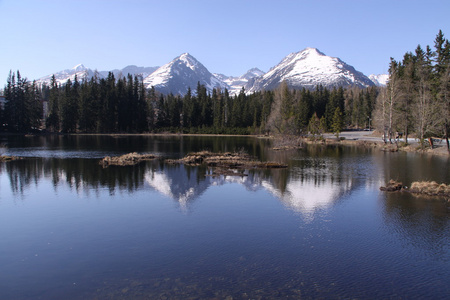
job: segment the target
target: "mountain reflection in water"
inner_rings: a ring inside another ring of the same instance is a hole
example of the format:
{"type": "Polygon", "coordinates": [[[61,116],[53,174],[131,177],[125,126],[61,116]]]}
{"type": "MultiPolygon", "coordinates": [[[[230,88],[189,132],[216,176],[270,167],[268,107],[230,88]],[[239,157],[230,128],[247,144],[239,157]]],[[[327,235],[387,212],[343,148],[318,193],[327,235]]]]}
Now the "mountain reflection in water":
{"type": "Polygon", "coordinates": [[[415,180],[433,180],[450,183],[450,164],[448,159],[401,153],[383,153],[376,150],[354,147],[310,146],[294,151],[272,151],[270,141],[251,138],[201,137],[75,137],[43,138],[9,142],[8,155],[58,152],[63,158],[40,157],[0,164],[0,267],[0,299],[130,299],[233,298],[237,299],[322,298],[410,298],[437,299],[450,293],[446,280],[450,274],[450,221],[448,204],[440,199],[419,197],[408,194],[379,192],[379,187],[392,178],[408,184],[415,180]],[[216,152],[233,151],[241,148],[258,159],[287,163],[289,168],[281,170],[245,170],[241,176],[209,176],[213,173],[205,166],[194,167],[165,164],[163,160],[150,161],[134,166],[102,168],[99,163],[98,151],[121,154],[133,151],[162,154],[166,157],[179,158],[191,151],[206,149],[216,152]]]}
{"type": "MultiPolygon", "coordinates": [[[[277,182],[273,181],[271,176],[257,171],[253,171],[243,176],[205,176],[205,170],[193,167],[175,166],[171,166],[158,170],[151,169],[146,171],[145,178],[146,182],[155,190],[179,203],[180,207],[184,210],[188,209],[189,203],[193,202],[204,192],[211,186],[217,186],[229,183],[234,183],[242,185],[249,191],[255,191],[260,189],[264,189],[268,191],[278,198],[285,205],[296,212],[300,212],[307,218],[312,218],[315,210],[320,209],[324,209],[333,204],[342,194],[351,189],[351,182],[349,177],[348,182],[332,183],[330,176],[326,177],[320,177],[322,179],[305,177],[297,180],[289,180],[284,186],[277,186],[277,182]]],[[[272,172],[280,173],[285,172],[281,170],[277,170],[272,172]]]]}
{"type": "Polygon", "coordinates": [[[8,174],[12,190],[16,193],[22,193],[28,185],[38,183],[40,179],[45,178],[51,179],[56,190],[59,184],[64,184],[80,193],[88,193],[100,188],[108,188],[113,195],[118,190],[125,190],[131,192],[142,188],[146,185],[165,196],[177,202],[182,210],[188,210],[190,205],[211,186],[218,186],[230,183],[243,185],[248,191],[267,190],[282,202],[288,208],[303,215],[307,219],[311,219],[317,209],[326,209],[339,199],[340,195],[351,190],[352,186],[352,177],[341,177],[339,182],[333,181],[337,174],[322,172],[318,173],[314,166],[299,168],[293,167],[290,173],[303,172],[301,177],[291,176],[288,170],[256,170],[246,171],[244,176],[210,176],[206,167],[192,167],[180,165],[166,165],[160,162],[148,162],[137,166],[101,168],[96,160],[74,159],[29,159],[4,165],[3,172],[8,174]]]}

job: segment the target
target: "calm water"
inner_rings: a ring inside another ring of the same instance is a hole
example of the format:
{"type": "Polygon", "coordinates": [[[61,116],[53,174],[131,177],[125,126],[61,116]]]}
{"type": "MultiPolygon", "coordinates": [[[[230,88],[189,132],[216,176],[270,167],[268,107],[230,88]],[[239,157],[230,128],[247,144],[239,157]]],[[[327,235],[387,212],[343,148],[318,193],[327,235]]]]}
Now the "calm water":
{"type": "Polygon", "coordinates": [[[301,150],[278,152],[271,150],[270,140],[240,137],[156,137],[90,136],[59,137],[12,137],[0,139],[2,153],[30,157],[25,160],[0,164],[0,299],[270,299],[274,298],[373,299],[441,299],[450,297],[450,210],[443,200],[415,197],[408,194],[385,194],[378,189],[392,178],[408,184],[416,180],[434,180],[450,184],[450,162],[449,158],[425,156],[409,153],[384,153],[376,150],[347,147],[307,147],[301,150]],[[290,168],[283,170],[245,170],[245,176],[210,177],[206,168],[167,165],[158,160],[131,167],[110,167],[104,170],[98,163],[100,157],[131,152],[152,153],[171,158],[183,157],[187,152],[205,149],[216,151],[244,150],[260,159],[287,163],[290,168]]]}

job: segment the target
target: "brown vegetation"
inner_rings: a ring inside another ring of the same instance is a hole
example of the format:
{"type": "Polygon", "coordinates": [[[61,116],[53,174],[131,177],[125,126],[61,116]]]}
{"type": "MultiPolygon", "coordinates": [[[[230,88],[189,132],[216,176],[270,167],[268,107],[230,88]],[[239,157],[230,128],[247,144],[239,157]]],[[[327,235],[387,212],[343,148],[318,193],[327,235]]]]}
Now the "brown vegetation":
{"type": "Polygon", "coordinates": [[[385,187],[380,187],[380,190],[385,191],[399,191],[403,189],[403,186],[401,182],[397,182],[397,181],[391,179],[385,187]]]}
{"type": "Polygon", "coordinates": [[[12,156],[8,156],[0,155],[0,162],[6,162],[16,160],[23,159],[20,157],[12,156]]]}
{"type": "Polygon", "coordinates": [[[450,197],[450,185],[443,184],[438,184],[437,182],[433,181],[430,182],[426,181],[421,181],[419,182],[413,182],[409,191],[413,193],[417,193],[435,196],[441,195],[450,197]]]}
{"type": "Polygon", "coordinates": [[[120,156],[113,157],[107,156],[100,161],[100,165],[101,165],[105,168],[111,165],[120,166],[126,166],[135,165],[143,161],[156,159],[158,157],[157,156],[149,154],[139,154],[135,152],[131,153],[120,156]]]}
{"type": "Polygon", "coordinates": [[[274,142],[275,146],[271,149],[277,151],[291,150],[295,150],[303,148],[301,144],[305,141],[302,137],[287,135],[283,135],[275,138],[274,142]]]}
{"type": "Polygon", "coordinates": [[[207,151],[202,151],[200,152],[190,153],[183,158],[176,160],[166,160],[167,163],[172,163],[174,164],[179,163],[192,166],[196,166],[204,164],[210,167],[218,168],[216,174],[227,175],[237,175],[242,176],[242,174],[228,171],[232,169],[242,169],[265,168],[286,168],[287,165],[274,162],[262,162],[253,160],[249,155],[243,152],[238,152],[214,153],[207,151]]]}
{"type": "Polygon", "coordinates": [[[410,188],[403,186],[401,182],[398,182],[394,180],[390,180],[386,187],[380,187],[380,190],[385,191],[401,191],[424,195],[433,196],[441,196],[446,197],[450,199],[450,186],[443,183],[439,184],[434,181],[423,181],[413,182],[410,188]]]}

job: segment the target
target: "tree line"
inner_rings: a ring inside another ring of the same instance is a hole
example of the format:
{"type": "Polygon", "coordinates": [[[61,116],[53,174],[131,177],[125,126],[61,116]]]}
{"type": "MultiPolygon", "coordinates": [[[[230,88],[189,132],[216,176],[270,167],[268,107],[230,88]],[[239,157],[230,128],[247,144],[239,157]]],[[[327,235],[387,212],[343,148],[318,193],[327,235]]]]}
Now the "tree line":
{"type": "Polygon", "coordinates": [[[164,96],[153,88],[146,90],[141,77],[130,75],[116,79],[112,72],[105,78],[94,77],[80,81],[75,77],[73,81],[69,79],[65,84],[59,85],[53,75],[49,85],[38,86],[35,82],[28,82],[17,70],[17,74],[10,72],[4,92],[7,102],[1,113],[1,120],[6,130],[13,132],[27,132],[44,128],[50,132],[75,133],[133,133],[156,132],[234,134],[260,134],[264,133],[291,134],[306,134],[309,130],[316,133],[350,127],[360,128],[366,126],[372,112],[378,92],[376,88],[362,89],[355,88],[351,89],[335,88],[331,90],[318,85],[315,90],[292,90],[284,81],[275,91],[264,91],[247,94],[243,87],[239,94],[231,96],[227,89],[213,89],[212,93],[208,92],[205,86],[198,83],[196,90],[189,89],[185,96],[169,94],[164,96]]]}

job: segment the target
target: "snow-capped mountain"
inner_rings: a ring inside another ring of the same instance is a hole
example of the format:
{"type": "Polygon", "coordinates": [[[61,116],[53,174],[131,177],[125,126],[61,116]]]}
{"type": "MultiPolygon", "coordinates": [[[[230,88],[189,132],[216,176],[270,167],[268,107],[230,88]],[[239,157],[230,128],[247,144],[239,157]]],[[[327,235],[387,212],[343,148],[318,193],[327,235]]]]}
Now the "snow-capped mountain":
{"type": "Polygon", "coordinates": [[[143,77],[144,79],[160,67],[139,67],[135,65],[129,65],[122,69],[115,69],[111,71],[103,71],[99,72],[102,76],[107,77],[109,72],[113,73],[115,78],[126,76],[130,73],[132,76],[139,75],[143,77]]]}
{"type": "Polygon", "coordinates": [[[367,77],[377,86],[386,86],[389,79],[389,75],[387,74],[382,74],[376,75],[372,74],[367,77]]]}
{"type": "Polygon", "coordinates": [[[159,68],[154,72],[144,79],[144,85],[148,88],[155,87],[155,89],[165,94],[171,93],[183,95],[187,93],[189,86],[193,92],[195,92],[198,82],[206,87],[206,88],[210,93],[215,87],[228,88],[227,84],[213,75],[198,61],[188,53],[184,53],[168,63],[159,68]]]}
{"type": "Polygon", "coordinates": [[[73,82],[76,76],[78,81],[85,79],[83,78],[89,79],[95,75],[99,78],[105,78],[108,76],[109,72],[113,73],[116,79],[120,77],[126,76],[130,74],[134,76],[136,75],[140,75],[144,78],[146,77],[156,70],[159,67],[139,67],[132,65],[126,67],[122,69],[115,69],[111,71],[103,71],[97,72],[91,69],[86,67],[82,64],[79,64],[71,69],[67,69],[44,77],[38,79],[35,81],[39,84],[43,84],[50,85],[52,76],[55,75],[56,82],[62,85],[66,83],[69,78],[73,82]]]}
{"type": "Polygon", "coordinates": [[[240,94],[238,93],[243,89],[241,88],[246,86],[249,80],[264,75],[264,72],[257,68],[253,68],[249,70],[245,73],[245,74],[239,77],[228,76],[221,74],[215,74],[213,75],[224,82],[228,85],[228,90],[230,95],[240,94]]]}
{"type": "Polygon", "coordinates": [[[35,81],[39,84],[43,84],[50,85],[52,76],[54,75],[57,83],[62,85],[66,83],[69,78],[72,82],[76,79],[74,78],[77,77],[77,80],[80,81],[84,78],[91,78],[95,73],[94,71],[88,68],[86,68],[83,64],[79,64],[77,65],[71,69],[67,69],[47,76],[38,79],[35,81]]]}
{"type": "MultiPolygon", "coordinates": [[[[291,88],[305,88],[312,89],[319,85],[329,88],[340,86],[345,87],[351,86],[364,87],[377,85],[381,86],[386,85],[389,75],[371,75],[370,79],[353,67],[347,64],[338,58],[327,56],[315,48],[307,48],[299,52],[289,54],[278,64],[265,73],[256,68],[251,69],[241,76],[237,77],[220,74],[211,74],[206,67],[188,53],[183,54],[161,67],[140,67],[132,65],[119,69],[98,72],[85,67],[81,64],[74,67],[54,74],[58,84],[65,84],[68,79],[74,80],[76,75],[79,81],[85,78],[90,78],[96,74],[100,78],[106,78],[110,71],[117,77],[131,75],[141,75],[147,88],[153,87],[165,95],[171,93],[184,95],[190,87],[195,94],[198,82],[206,87],[208,91],[212,92],[213,88],[218,87],[222,89],[228,89],[230,95],[238,94],[244,86],[246,93],[251,93],[263,90],[271,90],[276,88],[282,81],[286,81],[291,88]]],[[[50,84],[52,75],[48,75],[37,80],[38,83],[50,84]]]]}
{"type": "Polygon", "coordinates": [[[299,52],[292,53],[287,56],[277,65],[264,75],[253,79],[248,82],[246,89],[250,93],[262,90],[268,90],[275,89],[281,82],[286,81],[288,85],[293,88],[306,88],[311,89],[320,84],[325,87],[330,88],[338,86],[346,87],[351,86],[366,87],[375,85],[372,81],[362,73],[357,71],[351,66],[337,58],[327,56],[315,48],[307,48],[299,52]]]}

